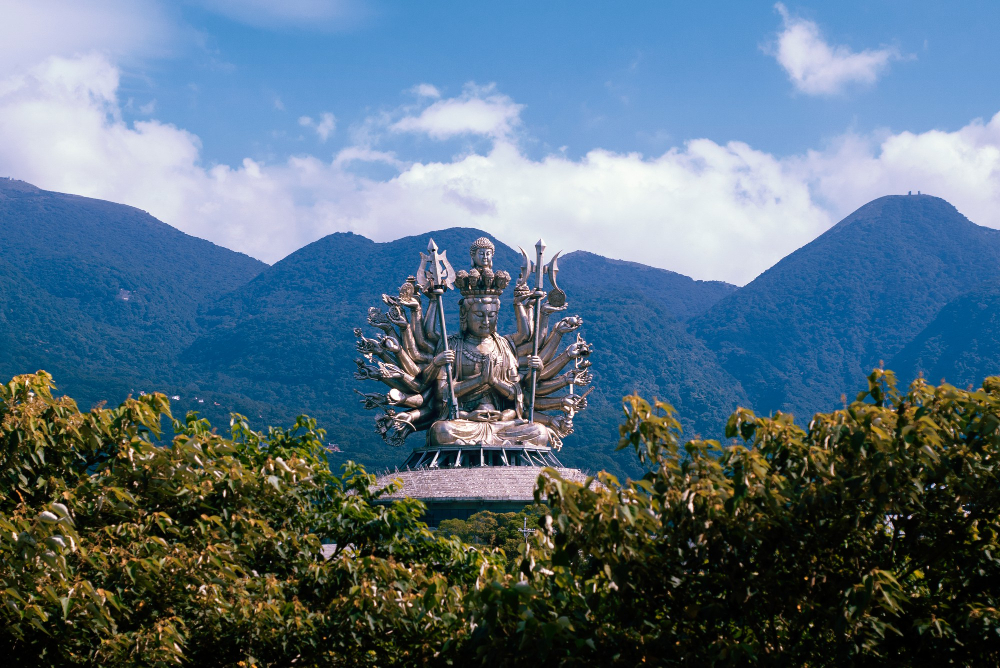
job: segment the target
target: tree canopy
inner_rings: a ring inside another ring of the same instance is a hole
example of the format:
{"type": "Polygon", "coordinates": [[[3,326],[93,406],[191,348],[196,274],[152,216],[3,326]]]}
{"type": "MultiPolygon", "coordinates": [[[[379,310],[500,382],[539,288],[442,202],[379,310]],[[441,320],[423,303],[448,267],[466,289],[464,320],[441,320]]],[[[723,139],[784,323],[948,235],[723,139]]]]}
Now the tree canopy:
{"type": "Polygon", "coordinates": [[[548,509],[529,511],[540,529],[525,543],[518,533],[516,556],[505,532],[512,518],[483,515],[430,531],[420,520],[423,508],[413,500],[382,504],[372,476],[350,463],[335,475],[328,467],[322,432],[306,417],[289,428],[255,432],[237,415],[225,437],[195,415],[174,421],[164,396],[148,395],[82,414],[69,398],[54,398],[47,374],[18,376],[0,390],[0,647],[9,660],[32,665],[524,665],[814,665],[994,665],[1000,662],[1000,476],[1000,378],[989,378],[975,391],[917,381],[900,394],[889,371],[875,370],[857,400],[800,428],[787,414],[763,418],[741,409],[728,420],[729,443],[683,439],[670,405],[626,397],[618,449],[633,449],[649,473],[626,483],[602,473],[599,486],[577,486],[547,468],[540,477],[535,499],[548,509]],[[175,435],[167,445],[157,444],[163,418],[170,418],[175,435]]]}

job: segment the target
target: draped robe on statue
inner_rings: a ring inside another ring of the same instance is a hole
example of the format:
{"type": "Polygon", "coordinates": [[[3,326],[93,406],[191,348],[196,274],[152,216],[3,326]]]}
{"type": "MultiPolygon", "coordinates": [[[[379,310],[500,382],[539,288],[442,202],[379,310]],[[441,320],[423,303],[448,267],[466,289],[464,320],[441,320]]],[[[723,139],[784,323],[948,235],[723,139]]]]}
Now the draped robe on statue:
{"type": "MultiPolygon", "coordinates": [[[[493,342],[493,350],[488,353],[492,360],[494,369],[500,378],[513,386],[514,398],[510,398],[486,383],[464,396],[459,396],[459,417],[449,421],[449,391],[444,367],[439,372],[437,387],[438,419],[428,431],[428,444],[433,445],[510,445],[521,444],[548,446],[550,441],[549,429],[545,425],[530,422],[524,418],[524,397],[519,383],[518,360],[514,344],[507,338],[494,333],[485,339],[493,342]]],[[[477,350],[476,344],[462,335],[448,337],[449,348],[455,352],[455,384],[468,379],[479,377],[486,354],[477,350]]],[[[437,352],[443,351],[443,345],[439,344],[437,352]]]]}

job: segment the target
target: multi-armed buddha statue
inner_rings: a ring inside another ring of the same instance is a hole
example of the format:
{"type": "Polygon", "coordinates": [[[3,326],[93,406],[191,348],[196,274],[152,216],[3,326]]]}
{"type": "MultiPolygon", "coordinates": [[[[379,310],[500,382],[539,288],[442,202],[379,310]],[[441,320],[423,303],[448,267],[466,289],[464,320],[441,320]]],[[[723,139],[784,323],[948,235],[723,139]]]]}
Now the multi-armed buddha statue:
{"type": "Polygon", "coordinates": [[[384,332],[376,339],[367,338],[361,329],[355,329],[358,350],[365,358],[356,360],[358,380],[378,380],[389,386],[389,392],[362,394],[365,407],[385,409],[376,420],[376,430],[390,444],[399,446],[414,432],[427,431],[426,442],[414,450],[405,465],[411,468],[487,466],[561,465],[553,452],[561,448],[563,439],[573,431],[573,415],[587,407],[587,393],[578,391],[591,382],[589,355],[592,347],[580,337],[560,351],[563,336],[580,328],[583,320],[576,316],[563,317],[550,326],[552,316],[567,309],[566,294],[557,286],[558,254],[543,266],[544,243],[538,241],[534,263],[524,252],[520,276],[512,292],[517,331],[504,337],[496,332],[502,293],[511,281],[508,272],[493,270],[494,244],[485,237],[477,239],[470,248],[472,267],[456,273],[432,239],[415,276],[408,277],[396,296],[382,295],[389,312],[374,307],[369,310],[368,323],[384,332]],[[448,336],[442,294],[455,287],[463,295],[459,303],[460,333],[448,336]],[[551,287],[546,293],[543,284],[546,277],[551,287]]]}

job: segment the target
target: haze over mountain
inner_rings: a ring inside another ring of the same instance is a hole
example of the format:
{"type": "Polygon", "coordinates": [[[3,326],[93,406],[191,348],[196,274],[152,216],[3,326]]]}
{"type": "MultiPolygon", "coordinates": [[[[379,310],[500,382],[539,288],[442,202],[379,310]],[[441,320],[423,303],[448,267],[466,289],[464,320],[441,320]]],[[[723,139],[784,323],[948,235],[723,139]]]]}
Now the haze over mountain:
{"type": "MultiPolygon", "coordinates": [[[[42,191],[19,181],[0,180],[0,374],[7,376],[43,368],[53,373],[60,388],[87,405],[102,400],[118,402],[130,392],[158,390],[181,397],[173,402],[175,415],[194,409],[224,428],[230,411],[244,413],[257,426],[290,424],[299,413],[314,415],[340,450],[335,459],[353,458],[374,466],[397,465],[404,453],[384,445],[373,433],[372,414],[363,410],[354,391],[376,389],[354,380],[354,327],[366,327],[366,311],[413,273],[431,235],[458,269],[468,265],[468,245],[484,232],[456,227],[380,244],[350,233],[328,235],[271,266],[182,233],[129,206],[42,191]]],[[[563,463],[630,474],[637,470],[630,454],[613,455],[622,396],[632,392],[669,401],[677,408],[687,435],[720,438],[726,418],[738,404],[761,412],[792,411],[804,424],[813,411],[830,409],[864,386],[864,376],[882,360],[896,366],[904,382],[920,372],[963,385],[1000,369],[1000,232],[974,225],[943,200],[928,196],[889,196],[869,203],[741,288],[578,251],[561,256],[559,282],[569,295],[569,313],[584,316],[583,335],[594,344],[595,390],[562,454],[563,463]]],[[[520,253],[496,240],[495,266],[517,274],[520,253]]],[[[447,297],[450,331],[457,331],[457,294],[447,297]]],[[[502,308],[501,331],[512,330],[509,293],[502,308]]]]}

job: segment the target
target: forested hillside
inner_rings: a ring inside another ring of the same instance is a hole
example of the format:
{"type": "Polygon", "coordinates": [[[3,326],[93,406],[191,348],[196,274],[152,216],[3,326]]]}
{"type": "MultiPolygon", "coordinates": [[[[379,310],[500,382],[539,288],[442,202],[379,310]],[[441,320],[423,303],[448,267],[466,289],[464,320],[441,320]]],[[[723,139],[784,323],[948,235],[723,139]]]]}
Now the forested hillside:
{"type": "Polygon", "coordinates": [[[44,191],[20,181],[0,179],[0,286],[0,370],[7,375],[45,369],[55,374],[60,388],[77,396],[84,404],[104,400],[118,402],[128,394],[176,380],[176,355],[198,335],[197,310],[248,281],[267,266],[262,262],[183,233],[134,208],[99,200],[44,191]]]}
{"type": "MultiPolygon", "coordinates": [[[[227,407],[240,410],[246,397],[268,406],[298,407],[327,426],[342,455],[380,465],[396,465],[403,454],[384,445],[373,432],[372,416],[362,409],[354,390],[375,391],[353,379],[354,327],[363,327],[368,306],[381,306],[381,293],[394,293],[407,276],[414,273],[431,235],[457,269],[468,267],[470,242],[485,233],[475,229],[455,228],[379,244],[354,234],[333,234],[298,250],[207,310],[202,323],[211,330],[192,344],[181,358],[205,387],[226,388],[233,396],[213,396],[207,415],[227,407]]],[[[714,431],[737,404],[746,402],[736,382],[716,365],[713,354],[685,331],[683,317],[707,310],[715,301],[736,288],[725,283],[696,281],[672,272],[607,259],[588,253],[571,253],[560,259],[559,284],[569,293],[569,312],[584,317],[583,335],[596,346],[592,357],[595,381],[589,409],[579,416],[577,432],[568,439],[562,457],[566,464],[635,472],[629,456],[614,458],[608,445],[620,421],[620,397],[639,388],[686,409],[685,426],[691,433],[714,431]]],[[[521,254],[496,240],[495,267],[517,275],[521,254]]],[[[451,292],[446,300],[450,332],[458,331],[457,293],[451,292]]],[[[501,310],[500,331],[509,333],[513,329],[509,293],[501,310]]],[[[412,436],[413,445],[423,434],[412,436]]]]}
{"type": "Polygon", "coordinates": [[[1000,276],[1000,232],[973,224],[943,199],[925,195],[883,197],[865,205],[812,242],[793,253],[692,322],[692,329],[717,355],[723,367],[739,381],[757,411],[787,410],[806,420],[814,411],[835,409],[846,389],[857,385],[881,360],[887,363],[927,326],[945,304],[989,279],[1000,276]]]}
{"type": "MultiPolygon", "coordinates": [[[[10,376],[43,368],[53,373],[61,390],[75,395],[85,408],[103,400],[116,404],[130,394],[158,390],[175,397],[173,411],[194,410],[222,425],[231,411],[246,414],[254,426],[291,424],[299,413],[312,414],[326,430],[337,461],[352,458],[375,467],[398,465],[404,453],[385,446],[373,432],[372,415],[364,411],[354,390],[374,390],[354,380],[354,327],[365,327],[366,311],[413,273],[431,235],[459,269],[468,266],[468,246],[483,231],[457,227],[380,244],[349,232],[328,235],[271,266],[182,233],[131,207],[44,191],[19,181],[0,180],[0,373],[10,376]]],[[[1000,232],[974,225],[944,200],[929,196],[891,196],[869,203],[744,287],[694,279],[672,272],[574,250],[561,257],[559,283],[569,293],[569,313],[584,317],[583,335],[594,344],[595,390],[561,456],[566,464],[630,474],[639,472],[632,457],[612,452],[622,396],[636,391],[677,406],[686,435],[721,438],[726,417],[739,405],[764,413],[791,410],[802,423],[814,412],[840,406],[840,397],[883,360],[907,381],[919,373],[965,386],[1000,370],[1000,232]]],[[[497,240],[496,267],[517,274],[521,254],[497,240]]],[[[447,295],[450,331],[457,331],[457,293],[447,295]]],[[[501,311],[501,331],[512,330],[509,293],[501,311]]]]}
{"type": "Polygon", "coordinates": [[[978,383],[986,376],[1000,374],[1000,281],[994,279],[957,298],[944,307],[933,321],[892,360],[892,365],[904,379],[909,380],[922,373],[931,382],[943,380],[960,387],[978,383]]]}

